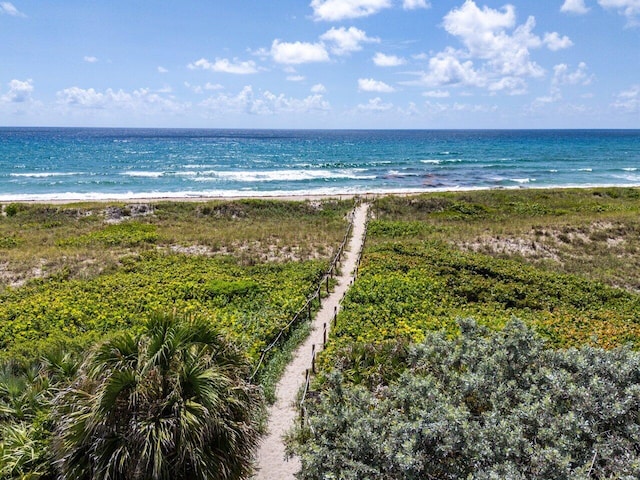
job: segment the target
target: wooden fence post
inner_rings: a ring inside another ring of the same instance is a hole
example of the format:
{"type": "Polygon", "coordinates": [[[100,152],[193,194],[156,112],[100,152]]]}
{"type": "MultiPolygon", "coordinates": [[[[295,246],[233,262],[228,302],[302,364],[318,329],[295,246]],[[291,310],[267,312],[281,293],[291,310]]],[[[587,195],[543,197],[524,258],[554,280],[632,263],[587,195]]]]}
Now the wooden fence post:
{"type": "Polygon", "coordinates": [[[312,370],[313,374],[316,374],[315,361],[315,344],[313,344],[312,347],[312,370]]]}

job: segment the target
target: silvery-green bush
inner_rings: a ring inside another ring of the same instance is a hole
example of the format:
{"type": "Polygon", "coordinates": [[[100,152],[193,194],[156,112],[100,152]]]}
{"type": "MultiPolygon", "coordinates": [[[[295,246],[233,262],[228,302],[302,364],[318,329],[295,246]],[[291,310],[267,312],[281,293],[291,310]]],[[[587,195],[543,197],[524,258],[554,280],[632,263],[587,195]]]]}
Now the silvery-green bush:
{"type": "Polygon", "coordinates": [[[328,376],[318,398],[307,402],[309,420],[306,426],[291,433],[288,447],[303,461],[299,479],[479,479],[640,479],[640,354],[626,347],[608,351],[589,347],[566,350],[546,349],[543,341],[521,322],[513,321],[501,332],[490,332],[471,321],[461,321],[461,336],[451,339],[440,333],[429,334],[424,342],[410,347],[407,369],[388,385],[369,386],[349,384],[338,370],[328,376]]]}

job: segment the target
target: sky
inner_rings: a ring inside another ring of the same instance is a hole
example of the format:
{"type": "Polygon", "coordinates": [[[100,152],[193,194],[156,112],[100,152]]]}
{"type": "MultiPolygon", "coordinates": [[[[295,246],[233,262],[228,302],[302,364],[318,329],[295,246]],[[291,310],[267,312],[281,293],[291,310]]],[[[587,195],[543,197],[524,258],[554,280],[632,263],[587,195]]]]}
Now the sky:
{"type": "Polygon", "coordinates": [[[640,0],[243,0],[13,0],[0,3],[0,126],[85,126],[108,127],[390,129],[497,128],[640,128],[640,0]]]}

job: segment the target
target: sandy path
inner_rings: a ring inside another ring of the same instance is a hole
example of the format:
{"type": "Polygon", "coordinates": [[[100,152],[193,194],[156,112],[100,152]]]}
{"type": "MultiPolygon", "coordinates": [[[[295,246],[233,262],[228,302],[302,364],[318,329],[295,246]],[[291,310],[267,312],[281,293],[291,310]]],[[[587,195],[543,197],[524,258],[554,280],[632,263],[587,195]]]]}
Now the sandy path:
{"type": "Polygon", "coordinates": [[[269,433],[264,439],[258,452],[257,461],[258,472],[255,478],[259,480],[294,480],[294,474],[300,470],[300,462],[296,457],[285,461],[282,437],[298,418],[295,403],[298,392],[304,383],[306,370],[311,367],[311,356],[312,346],[321,347],[323,339],[323,324],[330,326],[336,308],[339,308],[340,301],[352,282],[354,272],[364,236],[368,204],[362,204],[356,209],[353,227],[353,233],[341,264],[341,275],[335,278],[338,283],[329,297],[325,298],[320,309],[313,322],[312,331],[307,339],[296,351],[276,388],[276,402],[269,409],[269,433]]]}

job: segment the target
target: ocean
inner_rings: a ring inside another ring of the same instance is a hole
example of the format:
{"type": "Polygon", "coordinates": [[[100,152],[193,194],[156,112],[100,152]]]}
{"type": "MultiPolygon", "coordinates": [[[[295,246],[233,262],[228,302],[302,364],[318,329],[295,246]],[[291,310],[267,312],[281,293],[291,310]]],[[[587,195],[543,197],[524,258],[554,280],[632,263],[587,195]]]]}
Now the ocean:
{"type": "Polygon", "coordinates": [[[491,130],[371,131],[151,129],[37,128],[0,128],[0,202],[31,200],[35,201],[212,197],[237,197],[421,192],[502,188],[589,187],[596,186],[640,186],[640,130],[491,130]]]}

